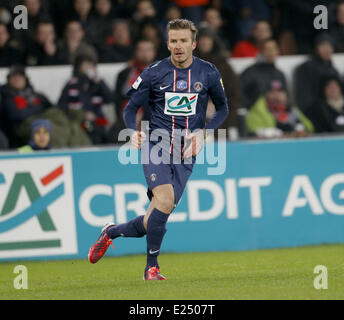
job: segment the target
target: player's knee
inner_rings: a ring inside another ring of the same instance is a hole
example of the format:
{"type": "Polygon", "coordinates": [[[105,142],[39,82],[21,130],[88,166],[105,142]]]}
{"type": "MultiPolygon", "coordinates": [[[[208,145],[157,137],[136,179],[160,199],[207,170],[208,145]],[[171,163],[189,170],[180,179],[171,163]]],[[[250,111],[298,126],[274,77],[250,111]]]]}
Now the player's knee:
{"type": "Polygon", "coordinates": [[[170,213],[173,211],[174,207],[174,194],[172,193],[167,193],[163,195],[158,195],[156,198],[156,207],[161,211],[165,213],[170,213]]]}

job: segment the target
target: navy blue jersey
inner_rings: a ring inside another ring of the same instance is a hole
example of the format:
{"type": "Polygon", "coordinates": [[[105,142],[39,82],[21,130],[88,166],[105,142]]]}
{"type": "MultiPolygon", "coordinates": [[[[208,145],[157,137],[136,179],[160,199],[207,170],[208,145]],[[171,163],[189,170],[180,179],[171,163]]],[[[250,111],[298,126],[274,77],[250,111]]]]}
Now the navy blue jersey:
{"type": "Polygon", "coordinates": [[[136,130],[136,112],[148,99],[151,110],[151,118],[149,124],[149,130],[160,129],[166,129],[172,137],[175,129],[187,129],[192,130],[205,128],[215,129],[224,121],[228,113],[228,108],[227,101],[222,82],[221,76],[216,67],[212,64],[196,57],[193,57],[193,62],[188,68],[182,69],[175,67],[169,57],[152,64],[145,69],[137,79],[128,93],[130,99],[124,111],[124,119],[127,127],[136,130]],[[216,112],[212,118],[205,127],[206,117],[206,113],[209,96],[215,105],[216,112]]]}

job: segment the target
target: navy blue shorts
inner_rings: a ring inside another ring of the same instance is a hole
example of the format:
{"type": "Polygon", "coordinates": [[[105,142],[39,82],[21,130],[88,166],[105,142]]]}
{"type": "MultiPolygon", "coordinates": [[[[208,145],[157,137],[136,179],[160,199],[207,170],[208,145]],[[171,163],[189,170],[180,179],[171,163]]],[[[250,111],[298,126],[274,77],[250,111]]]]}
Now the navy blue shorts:
{"type": "MultiPolygon", "coordinates": [[[[171,154],[170,159],[170,163],[161,163],[157,164],[153,163],[151,157],[148,164],[143,164],[143,169],[145,177],[148,187],[147,195],[150,201],[153,196],[152,190],[159,185],[170,184],[174,187],[174,193],[175,205],[177,205],[181,198],[185,188],[187,182],[192,172],[195,159],[194,156],[192,163],[182,163],[173,164],[173,157],[171,154]]],[[[150,142],[150,150],[153,145],[150,142]]]]}

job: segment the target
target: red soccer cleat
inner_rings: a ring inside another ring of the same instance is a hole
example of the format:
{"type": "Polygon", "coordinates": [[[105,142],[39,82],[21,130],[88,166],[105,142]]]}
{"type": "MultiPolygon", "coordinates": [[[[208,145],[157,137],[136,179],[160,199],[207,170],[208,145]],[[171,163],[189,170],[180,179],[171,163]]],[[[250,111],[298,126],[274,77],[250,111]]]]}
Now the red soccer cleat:
{"type": "Polygon", "coordinates": [[[102,229],[102,231],[99,237],[93,246],[90,248],[88,256],[88,260],[93,264],[99,261],[104,255],[106,251],[110,244],[113,248],[112,240],[107,234],[107,232],[106,232],[108,228],[113,226],[115,225],[111,223],[107,223],[102,229]]]}
{"type": "Polygon", "coordinates": [[[160,270],[159,270],[156,265],[155,267],[149,267],[146,271],[145,269],[144,276],[144,280],[165,280],[166,278],[162,275],[160,274],[160,270]]]}

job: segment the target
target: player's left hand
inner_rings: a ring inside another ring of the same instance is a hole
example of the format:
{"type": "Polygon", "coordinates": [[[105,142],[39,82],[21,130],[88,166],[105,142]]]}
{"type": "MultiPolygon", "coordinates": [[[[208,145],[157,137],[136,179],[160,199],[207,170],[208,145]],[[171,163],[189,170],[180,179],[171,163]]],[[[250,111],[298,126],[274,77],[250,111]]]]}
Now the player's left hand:
{"type": "Polygon", "coordinates": [[[187,146],[184,151],[183,158],[189,158],[192,156],[196,156],[201,150],[204,144],[204,139],[205,141],[204,134],[204,130],[199,130],[190,134],[185,137],[185,143],[187,146]]]}

